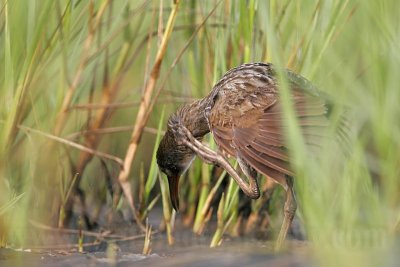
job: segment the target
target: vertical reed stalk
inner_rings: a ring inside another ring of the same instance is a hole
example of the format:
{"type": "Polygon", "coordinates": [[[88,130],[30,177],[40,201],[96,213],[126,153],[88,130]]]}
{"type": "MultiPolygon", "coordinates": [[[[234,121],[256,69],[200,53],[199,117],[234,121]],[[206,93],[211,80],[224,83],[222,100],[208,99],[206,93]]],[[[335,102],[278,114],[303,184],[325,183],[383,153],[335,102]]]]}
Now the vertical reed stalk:
{"type": "Polygon", "coordinates": [[[145,115],[148,111],[152,94],[159,76],[160,69],[166,50],[169,39],[172,32],[177,14],[180,1],[176,0],[175,2],[167,23],[160,46],[157,53],[154,64],[144,90],[139,108],[136,118],[133,131],[131,135],[130,143],[126,152],[123,169],[120,172],[118,179],[130,206],[134,214],[136,214],[136,209],[134,203],[133,193],[128,178],[130,171],[131,165],[136,153],[138,144],[144,128],[147,122],[145,115]]]}

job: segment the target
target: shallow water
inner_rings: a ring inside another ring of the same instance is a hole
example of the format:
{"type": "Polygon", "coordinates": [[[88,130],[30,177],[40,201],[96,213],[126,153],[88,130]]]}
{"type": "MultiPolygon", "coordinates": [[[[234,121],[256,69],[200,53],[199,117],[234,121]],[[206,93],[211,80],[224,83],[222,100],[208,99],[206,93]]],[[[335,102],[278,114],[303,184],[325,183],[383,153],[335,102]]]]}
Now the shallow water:
{"type": "Polygon", "coordinates": [[[205,245],[195,245],[183,247],[175,245],[171,247],[165,245],[160,250],[157,245],[152,249],[156,252],[146,256],[137,251],[129,252],[123,248],[115,254],[111,256],[107,251],[84,253],[72,253],[65,255],[55,252],[20,252],[4,249],[0,251],[0,266],[57,266],[130,266],[191,266],[195,267],[208,266],[302,266],[310,266],[310,261],[305,249],[306,245],[298,242],[289,242],[292,248],[290,253],[273,254],[271,251],[272,244],[263,245],[258,241],[244,243],[236,241],[227,241],[220,247],[212,249],[205,245]]]}
{"type": "MultiPolygon", "coordinates": [[[[41,232],[41,234],[32,234],[31,242],[36,245],[28,246],[24,250],[6,249],[0,249],[0,267],[17,266],[42,266],[46,267],[89,266],[190,266],[198,267],[207,266],[310,266],[310,261],[308,243],[303,241],[287,241],[287,251],[280,254],[272,253],[273,242],[269,241],[246,238],[224,238],[222,245],[216,248],[208,248],[212,238],[212,231],[206,232],[200,236],[195,236],[191,230],[180,225],[176,225],[174,236],[175,244],[169,247],[165,233],[157,233],[152,236],[151,249],[151,255],[142,255],[144,237],[128,241],[119,241],[110,243],[108,238],[94,246],[84,247],[85,253],[79,253],[74,249],[62,248],[61,244],[77,245],[77,235],[55,232],[41,232]]],[[[134,236],[141,232],[134,225],[116,224],[113,228],[113,234],[128,237],[134,236]]],[[[85,237],[84,243],[94,242],[94,237],[85,237]]],[[[159,222],[158,218],[153,218],[150,222],[155,227],[159,222]]]]}
{"type": "MultiPolygon", "coordinates": [[[[221,246],[216,248],[209,248],[214,228],[212,227],[201,236],[195,236],[191,230],[180,225],[176,225],[176,230],[174,234],[175,243],[172,247],[168,245],[165,233],[157,233],[152,236],[151,255],[143,255],[142,251],[144,243],[144,237],[139,237],[134,240],[110,242],[108,237],[98,244],[84,248],[84,253],[79,253],[74,249],[64,248],[59,245],[77,245],[77,235],[50,231],[30,232],[31,236],[27,242],[31,244],[22,250],[10,249],[0,249],[0,267],[29,266],[59,267],[78,266],[137,266],[141,267],[156,266],[170,267],[177,266],[205,267],[212,266],[230,266],[234,267],[249,266],[325,266],[327,264],[315,263],[309,241],[287,240],[285,250],[277,254],[273,252],[273,241],[269,241],[252,238],[233,238],[225,237],[221,246]]],[[[368,255],[382,264],[373,264],[369,266],[399,266],[400,258],[399,249],[392,248],[388,250],[389,254],[368,255]]],[[[140,232],[136,226],[118,223],[109,228],[113,234],[125,237],[135,236],[140,232]]],[[[160,218],[150,218],[150,222],[154,228],[159,224],[160,218]]],[[[94,242],[94,237],[85,236],[84,243],[94,242]]],[[[395,247],[400,249],[400,242],[395,247]]],[[[359,266],[367,266],[363,264],[359,266]]]]}
{"type": "Polygon", "coordinates": [[[325,261],[329,261],[330,266],[343,266],[343,262],[350,266],[397,266],[400,261],[399,246],[370,255],[366,251],[356,250],[350,261],[338,258],[320,259],[319,263],[314,261],[310,243],[305,241],[287,240],[285,251],[277,254],[272,251],[273,242],[250,239],[225,239],[221,246],[213,249],[208,247],[210,236],[205,236],[198,238],[192,236],[188,241],[186,234],[181,235],[182,237],[176,239],[176,243],[172,246],[167,245],[165,234],[155,234],[152,243],[152,251],[150,255],[142,255],[143,239],[126,242],[119,242],[111,245],[104,242],[97,246],[87,249],[85,253],[81,253],[57,249],[35,250],[31,252],[17,251],[9,249],[0,249],[0,267],[29,266],[59,267],[78,266],[136,266],[140,267],[157,266],[169,267],[176,266],[204,267],[213,266],[230,266],[234,267],[249,266],[328,266],[325,261]],[[341,260],[341,264],[331,265],[337,260],[341,260]]]}

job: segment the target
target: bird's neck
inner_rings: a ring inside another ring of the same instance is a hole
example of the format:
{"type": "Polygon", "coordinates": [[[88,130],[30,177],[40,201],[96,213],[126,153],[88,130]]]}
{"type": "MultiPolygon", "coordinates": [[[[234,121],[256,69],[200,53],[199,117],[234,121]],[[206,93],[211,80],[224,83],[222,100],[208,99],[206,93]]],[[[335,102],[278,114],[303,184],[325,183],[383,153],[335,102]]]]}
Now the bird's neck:
{"type": "Polygon", "coordinates": [[[187,104],[182,107],[177,111],[176,115],[180,117],[182,124],[192,133],[195,138],[201,139],[202,137],[210,132],[207,120],[205,116],[205,110],[207,103],[206,99],[202,99],[192,102],[194,103],[187,104]]]}

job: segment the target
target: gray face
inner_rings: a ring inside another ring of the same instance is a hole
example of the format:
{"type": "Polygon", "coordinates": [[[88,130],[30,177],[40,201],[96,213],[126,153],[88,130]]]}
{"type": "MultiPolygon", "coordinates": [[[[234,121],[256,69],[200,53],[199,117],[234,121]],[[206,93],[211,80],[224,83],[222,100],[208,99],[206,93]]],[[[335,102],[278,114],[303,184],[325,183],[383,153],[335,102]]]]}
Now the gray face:
{"type": "Polygon", "coordinates": [[[192,150],[183,145],[178,145],[172,132],[167,131],[160,143],[157,152],[157,163],[161,171],[169,177],[176,177],[182,175],[187,169],[190,165],[195,155],[192,150]]]}
{"type": "Polygon", "coordinates": [[[157,153],[157,163],[161,171],[167,175],[169,177],[177,177],[182,175],[188,168],[192,162],[194,158],[194,154],[188,154],[182,153],[178,151],[170,151],[166,152],[164,151],[160,151],[160,147],[157,153]]]}
{"type": "Polygon", "coordinates": [[[167,132],[161,141],[157,151],[157,163],[161,171],[167,175],[168,179],[171,201],[172,205],[175,210],[179,210],[179,179],[181,175],[185,172],[190,165],[195,156],[192,150],[191,150],[185,146],[178,145],[173,136],[171,132],[167,131],[167,132]]]}

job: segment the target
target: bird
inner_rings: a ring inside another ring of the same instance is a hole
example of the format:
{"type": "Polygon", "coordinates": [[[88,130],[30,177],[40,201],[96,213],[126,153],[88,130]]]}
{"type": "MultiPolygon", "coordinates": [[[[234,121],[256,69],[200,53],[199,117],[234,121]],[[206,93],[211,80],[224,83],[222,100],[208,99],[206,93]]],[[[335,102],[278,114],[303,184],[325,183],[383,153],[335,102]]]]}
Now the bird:
{"type": "MultiPolygon", "coordinates": [[[[293,187],[295,174],[291,164],[290,149],[285,137],[286,127],[284,121],[285,117],[281,101],[281,88],[276,65],[264,62],[243,64],[228,71],[214,86],[207,96],[181,107],[169,117],[166,131],[158,147],[156,157],[160,171],[168,177],[171,204],[175,210],[179,211],[179,182],[180,178],[190,166],[196,156],[208,163],[222,167],[237,183],[241,189],[249,198],[256,199],[260,197],[260,192],[257,179],[259,174],[266,176],[282,186],[286,193],[283,222],[274,247],[279,250],[285,240],[297,208],[297,202],[293,187]],[[218,150],[214,151],[202,143],[204,136],[211,133],[218,150]],[[236,159],[243,174],[247,177],[247,181],[241,175],[229,162],[227,157],[232,157],[236,159]]],[[[330,101],[309,81],[305,78],[288,69],[283,69],[282,72],[287,81],[291,100],[296,118],[307,148],[311,150],[321,148],[325,133],[330,124],[329,118],[332,108],[330,101]]]]}

